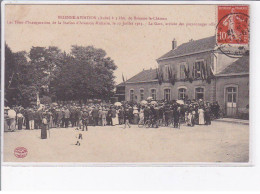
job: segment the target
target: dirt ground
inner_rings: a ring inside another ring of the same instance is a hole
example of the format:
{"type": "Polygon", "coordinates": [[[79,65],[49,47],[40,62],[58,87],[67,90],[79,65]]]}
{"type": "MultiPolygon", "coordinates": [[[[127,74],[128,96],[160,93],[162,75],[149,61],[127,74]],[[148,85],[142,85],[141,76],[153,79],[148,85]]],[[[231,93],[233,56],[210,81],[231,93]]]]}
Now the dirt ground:
{"type": "Polygon", "coordinates": [[[247,162],[249,158],[249,125],[244,125],[231,123],[217,122],[212,122],[212,126],[200,126],[190,127],[183,125],[180,130],[168,127],[154,128],[138,128],[138,126],[133,126],[130,128],[123,129],[123,126],[89,127],[90,130],[82,132],[83,138],[80,146],[76,146],[76,133],[74,128],[62,128],[58,129],[54,128],[50,130],[51,136],[44,140],[40,139],[40,130],[25,130],[13,132],[4,132],[4,149],[3,158],[4,162],[95,162],[149,162],[242,162],[247,162]],[[24,158],[16,158],[13,150],[17,147],[25,147],[28,151],[28,155],[24,158]]]}

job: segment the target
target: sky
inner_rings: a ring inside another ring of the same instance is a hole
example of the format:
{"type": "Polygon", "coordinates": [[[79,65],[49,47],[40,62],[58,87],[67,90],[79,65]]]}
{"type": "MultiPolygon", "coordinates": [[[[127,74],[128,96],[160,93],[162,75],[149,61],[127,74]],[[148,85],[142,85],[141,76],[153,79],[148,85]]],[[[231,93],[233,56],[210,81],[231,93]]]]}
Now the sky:
{"type": "Polygon", "coordinates": [[[105,50],[108,56],[113,59],[118,68],[115,72],[116,79],[115,80],[117,84],[122,82],[122,73],[127,80],[144,69],[156,68],[157,64],[156,59],[172,49],[172,39],[177,39],[177,45],[187,42],[191,39],[195,40],[211,36],[215,34],[216,22],[216,5],[6,5],[5,12],[5,40],[13,52],[22,51],[29,51],[32,46],[57,46],[62,50],[69,52],[72,45],[87,46],[92,45],[97,48],[101,48],[105,50]],[[133,22],[133,25],[122,26],[120,25],[96,25],[74,24],[63,24],[63,21],[68,22],[94,22],[98,21],[107,22],[133,22]],[[96,17],[96,19],[58,19],[58,16],[87,16],[96,17]],[[52,24],[43,24],[39,25],[33,24],[28,24],[25,22],[49,22],[52,24]],[[203,23],[208,25],[206,26],[191,25],[187,26],[188,23],[203,23]],[[96,20],[101,17],[110,17],[110,20],[96,20]],[[148,21],[149,17],[154,18],[154,20],[149,20],[154,25],[148,25],[148,21]],[[147,20],[134,20],[134,17],[141,18],[148,18],[147,20]],[[114,21],[117,16],[118,20],[120,16],[127,19],[114,21]],[[176,23],[179,25],[166,25],[166,23],[176,23]],[[166,18],[166,20],[156,20],[156,18],[166,18]],[[155,25],[155,22],[165,24],[163,25],[155,25]],[[142,21],[142,26],[136,25],[142,21]],[[180,27],[179,23],[185,24],[180,27]],[[128,20],[130,16],[133,20],[128,20]],[[56,25],[51,23],[56,21],[56,25]]]}

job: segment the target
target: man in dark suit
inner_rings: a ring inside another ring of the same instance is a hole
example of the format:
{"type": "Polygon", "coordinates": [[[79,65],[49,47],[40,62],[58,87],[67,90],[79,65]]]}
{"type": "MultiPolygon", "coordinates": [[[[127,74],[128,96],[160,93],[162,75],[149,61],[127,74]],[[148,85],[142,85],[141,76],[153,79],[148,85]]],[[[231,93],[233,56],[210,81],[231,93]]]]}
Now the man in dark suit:
{"type": "Polygon", "coordinates": [[[94,126],[97,126],[98,125],[98,121],[99,117],[98,110],[95,106],[92,111],[92,115],[94,122],[94,126]]]}

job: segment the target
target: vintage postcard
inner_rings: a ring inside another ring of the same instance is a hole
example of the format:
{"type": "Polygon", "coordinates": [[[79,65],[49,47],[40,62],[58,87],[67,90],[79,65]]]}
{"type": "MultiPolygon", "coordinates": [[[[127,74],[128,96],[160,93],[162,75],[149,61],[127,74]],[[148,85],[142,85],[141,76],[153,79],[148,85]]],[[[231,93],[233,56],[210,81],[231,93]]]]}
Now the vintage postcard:
{"type": "Polygon", "coordinates": [[[92,4],[85,2],[80,4],[66,3],[11,3],[5,2],[2,6],[2,29],[3,33],[2,46],[2,100],[4,107],[2,118],[2,161],[4,165],[99,164],[169,164],[218,164],[249,165],[251,161],[249,117],[249,74],[250,32],[250,6],[245,4],[192,4],[92,4]]]}

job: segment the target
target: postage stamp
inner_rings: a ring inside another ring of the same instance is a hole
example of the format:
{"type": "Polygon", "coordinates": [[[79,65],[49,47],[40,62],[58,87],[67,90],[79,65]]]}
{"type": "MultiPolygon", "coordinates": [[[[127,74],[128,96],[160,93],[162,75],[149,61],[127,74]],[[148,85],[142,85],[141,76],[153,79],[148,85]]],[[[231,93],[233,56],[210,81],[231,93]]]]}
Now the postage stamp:
{"type": "Polygon", "coordinates": [[[218,6],[218,15],[217,36],[217,43],[220,44],[248,44],[249,42],[249,6],[247,5],[235,5],[231,6],[218,6]]]}

